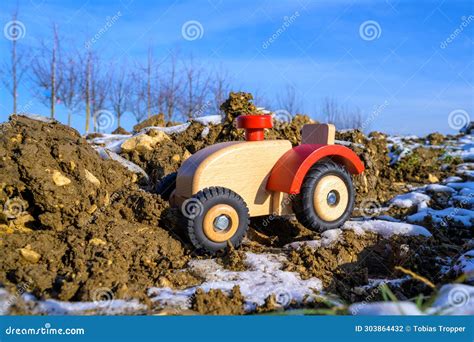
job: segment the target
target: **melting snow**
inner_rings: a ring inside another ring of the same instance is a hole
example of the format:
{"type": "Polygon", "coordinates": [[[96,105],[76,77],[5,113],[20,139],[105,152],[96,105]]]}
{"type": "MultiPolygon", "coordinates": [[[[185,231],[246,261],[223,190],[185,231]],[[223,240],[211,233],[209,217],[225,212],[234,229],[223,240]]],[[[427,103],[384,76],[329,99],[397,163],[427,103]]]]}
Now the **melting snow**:
{"type": "Polygon", "coordinates": [[[448,284],[442,286],[436,299],[431,308],[427,310],[427,313],[432,314],[455,315],[474,315],[474,286],[472,286],[461,284],[448,284]]]}
{"type": "Polygon", "coordinates": [[[130,171],[134,173],[140,174],[143,175],[147,181],[149,177],[147,174],[142,168],[130,161],[122,157],[118,154],[114,152],[110,151],[105,148],[101,147],[95,147],[100,156],[104,159],[111,159],[117,161],[130,171]]]}
{"type": "Polygon", "coordinates": [[[454,183],[447,183],[446,185],[456,190],[460,190],[467,189],[474,190],[474,182],[458,182],[454,183]]]}
{"type": "Polygon", "coordinates": [[[152,126],[148,127],[142,129],[139,133],[145,133],[151,130],[155,130],[162,131],[168,135],[181,133],[185,131],[190,125],[190,123],[186,123],[182,124],[169,127],[152,126]]]}
{"type": "Polygon", "coordinates": [[[447,178],[442,182],[444,183],[448,183],[461,182],[464,180],[460,177],[456,176],[451,176],[447,178]]]}
{"type": "Polygon", "coordinates": [[[282,255],[268,254],[258,254],[246,252],[246,263],[249,269],[245,271],[234,271],[226,270],[213,259],[191,261],[189,266],[191,271],[199,277],[204,279],[204,284],[183,290],[172,290],[168,288],[149,288],[149,294],[153,300],[163,305],[176,307],[184,309],[189,307],[189,299],[199,287],[207,292],[211,289],[220,289],[228,292],[237,284],[246,300],[246,310],[252,310],[257,305],[263,305],[268,295],[275,294],[277,298],[287,298],[287,304],[291,301],[301,302],[307,298],[316,298],[314,291],[322,291],[322,283],[317,277],[304,280],[296,273],[281,270],[283,262],[287,259],[282,255]]]}
{"type": "Polygon", "coordinates": [[[145,310],[147,306],[140,304],[138,300],[133,300],[129,301],[123,300],[113,299],[101,301],[85,302],[66,302],[50,299],[40,301],[30,294],[23,295],[24,300],[35,303],[34,313],[38,314],[42,313],[52,315],[72,315],[83,314],[89,312],[94,312],[95,315],[98,312],[109,315],[114,314],[123,314],[129,312],[135,312],[141,310],[145,310]]]}
{"type": "Polygon", "coordinates": [[[353,230],[357,234],[363,234],[366,232],[371,232],[376,233],[386,238],[396,235],[416,236],[419,235],[430,237],[431,233],[425,228],[421,226],[411,224],[402,222],[394,222],[379,220],[369,220],[367,221],[348,221],[344,224],[343,229],[349,229],[353,230]]]}
{"type": "Polygon", "coordinates": [[[394,302],[357,303],[350,305],[349,312],[354,315],[421,315],[425,314],[448,315],[474,315],[474,286],[459,284],[448,284],[442,286],[432,306],[423,312],[413,303],[408,301],[394,302]]]}
{"type": "Polygon", "coordinates": [[[453,270],[457,273],[466,275],[468,281],[474,281],[474,249],[473,249],[469,251],[460,256],[457,261],[453,267],[453,270]]]}
{"type": "Polygon", "coordinates": [[[427,208],[428,204],[431,199],[428,195],[422,193],[416,192],[411,192],[404,194],[395,196],[390,202],[390,204],[400,208],[410,208],[416,206],[419,210],[423,208],[427,208]]]}
{"type": "Polygon", "coordinates": [[[200,123],[203,125],[209,125],[211,124],[216,125],[222,123],[224,118],[223,117],[222,115],[207,115],[209,116],[205,116],[194,118],[193,117],[192,121],[200,123]]]}
{"type": "Polygon", "coordinates": [[[23,116],[24,116],[33,120],[39,121],[47,123],[51,123],[57,121],[53,119],[48,117],[36,114],[20,113],[17,114],[23,116]]]}
{"type": "Polygon", "coordinates": [[[450,207],[445,209],[437,210],[429,208],[407,217],[407,221],[411,223],[422,223],[427,217],[431,217],[432,221],[437,224],[443,226],[449,226],[451,223],[468,227],[472,227],[474,223],[474,211],[466,209],[456,207],[450,207]]]}

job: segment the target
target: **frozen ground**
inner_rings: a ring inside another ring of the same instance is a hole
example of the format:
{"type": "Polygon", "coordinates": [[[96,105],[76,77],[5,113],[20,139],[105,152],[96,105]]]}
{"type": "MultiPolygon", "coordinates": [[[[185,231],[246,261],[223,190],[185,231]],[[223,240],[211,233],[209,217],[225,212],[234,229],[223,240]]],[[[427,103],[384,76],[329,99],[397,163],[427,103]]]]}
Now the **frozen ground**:
{"type": "MultiPolygon", "coordinates": [[[[436,229],[456,228],[468,230],[471,237],[474,224],[474,141],[470,134],[450,142],[447,154],[462,158],[464,162],[458,166],[454,174],[438,183],[416,187],[410,192],[398,195],[387,203],[388,208],[413,209],[411,214],[400,220],[384,214],[375,218],[355,218],[345,223],[343,227],[320,234],[319,239],[292,242],[277,250],[263,253],[245,252],[246,271],[230,271],[212,259],[196,259],[191,261],[186,270],[202,280],[201,284],[179,290],[157,286],[148,289],[148,296],[157,308],[171,308],[180,311],[189,309],[191,299],[198,288],[203,290],[218,289],[228,292],[238,284],[245,299],[245,309],[249,312],[264,304],[266,299],[273,293],[282,309],[310,303],[320,298],[334,298],[323,290],[322,280],[315,277],[304,279],[297,272],[287,271],[284,266],[288,259],[288,251],[296,251],[306,246],[314,250],[345,244],[344,231],[353,231],[356,235],[375,234],[386,240],[396,236],[433,238],[433,232],[426,228],[426,222],[432,222],[436,229]]],[[[444,284],[435,291],[433,303],[426,307],[419,307],[411,300],[390,301],[382,302],[365,301],[349,304],[342,301],[331,299],[331,305],[347,309],[349,314],[360,315],[412,315],[435,314],[474,315],[474,287],[468,284],[444,284]]],[[[10,294],[0,288],[0,314],[7,314],[11,306],[20,299],[30,305],[32,313],[61,314],[86,314],[90,313],[117,314],[146,312],[147,307],[136,300],[120,300],[100,297],[99,301],[74,303],[54,300],[39,300],[27,293],[10,294]]],[[[91,141],[103,158],[117,160],[133,172],[146,175],[144,170],[119,155],[121,146],[130,135],[104,135],[91,141]]],[[[451,272],[469,282],[474,281],[474,244],[471,239],[471,246],[452,260],[444,258],[443,274],[451,272]]],[[[397,146],[397,152],[391,155],[393,163],[407,156],[414,147],[421,146],[436,148],[440,147],[414,142],[417,137],[392,137],[388,139],[391,146],[397,146]]],[[[384,279],[370,278],[367,284],[354,288],[354,292],[377,288],[384,284],[398,286],[410,280],[412,276],[408,275],[402,278],[384,279]]],[[[163,131],[168,134],[181,132],[188,127],[188,123],[169,128],[157,127],[146,128],[163,131]]],[[[220,123],[220,115],[195,120],[205,124],[220,123]]]]}

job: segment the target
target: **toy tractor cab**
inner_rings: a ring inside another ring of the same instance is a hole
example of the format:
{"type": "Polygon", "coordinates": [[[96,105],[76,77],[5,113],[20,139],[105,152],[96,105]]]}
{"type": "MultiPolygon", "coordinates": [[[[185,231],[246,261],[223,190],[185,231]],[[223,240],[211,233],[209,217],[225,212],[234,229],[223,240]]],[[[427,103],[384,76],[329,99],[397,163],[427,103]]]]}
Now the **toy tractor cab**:
{"type": "Polygon", "coordinates": [[[306,227],[313,230],[320,231],[340,227],[349,217],[354,207],[354,189],[350,174],[360,174],[364,169],[362,162],[354,152],[346,147],[334,144],[335,128],[332,124],[307,124],[302,129],[302,144],[293,148],[288,140],[264,140],[264,128],[272,128],[272,115],[246,115],[237,117],[237,127],[246,129],[246,141],[236,141],[219,143],[200,150],[185,161],[176,173],[167,176],[157,185],[157,192],[170,201],[171,206],[180,207],[186,222],[187,234],[195,247],[212,253],[226,248],[228,240],[234,246],[239,246],[248,228],[250,217],[266,215],[284,215],[295,214],[297,219],[306,227]]]}

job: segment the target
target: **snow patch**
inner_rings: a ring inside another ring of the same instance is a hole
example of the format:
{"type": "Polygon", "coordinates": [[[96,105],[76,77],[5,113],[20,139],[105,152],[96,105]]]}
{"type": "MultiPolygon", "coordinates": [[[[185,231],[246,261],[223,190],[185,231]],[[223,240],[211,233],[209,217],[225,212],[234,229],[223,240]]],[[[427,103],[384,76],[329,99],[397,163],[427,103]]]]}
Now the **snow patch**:
{"type": "Polygon", "coordinates": [[[456,176],[449,176],[451,177],[447,177],[444,181],[443,179],[443,183],[450,183],[461,182],[464,180],[460,177],[456,176]]]}
{"type": "Polygon", "coordinates": [[[442,286],[436,299],[431,308],[426,311],[430,314],[453,315],[474,315],[474,286],[472,286],[461,284],[448,284],[442,286]]]}
{"type": "Polygon", "coordinates": [[[370,220],[366,221],[347,221],[344,225],[342,229],[349,229],[360,235],[366,232],[371,232],[376,233],[384,237],[384,238],[388,238],[394,235],[416,236],[420,235],[422,236],[431,237],[432,235],[427,229],[421,226],[411,224],[402,222],[394,222],[379,220],[370,220]]]}
{"type": "Polygon", "coordinates": [[[124,314],[128,312],[134,312],[148,308],[137,300],[128,301],[115,299],[103,301],[83,302],[66,302],[50,299],[42,301],[37,300],[35,297],[29,294],[26,294],[22,296],[24,300],[36,304],[33,310],[35,314],[64,315],[71,315],[84,314],[88,312],[94,312],[94,314],[100,313],[109,315],[118,314],[124,314]]]}
{"type": "Polygon", "coordinates": [[[453,267],[453,269],[457,274],[461,274],[465,275],[468,281],[474,281],[474,249],[472,249],[459,257],[456,263],[453,267]]]}
{"type": "Polygon", "coordinates": [[[150,131],[151,130],[156,130],[161,131],[169,135],[174,134],[178,134],[184,132],[189,127],[191,123],[186,123],[182,124],[169,127],[151,126],[143,128],[139,133],[140,134],[146,133],[150,131]]]}
{"type": "Polygon", "coordinates": [[[189,307],[190,298],[199,287],[207,292],[212,289],[220,289],[229,293],[237,284],[246,300],[245,309],[250,312],[258,305],[263,305],[269,295],[274,294],[278,297],[288,298],[288,301],[302,302],[307,298],[315,298],[315,291],[322,291],[322,282],[316,278],[302,280],[298,273],[280,270],[287,259],[282,255],[270,254],[258,254],[246,252],[246,264],[249,270],[243,271],[234,271],[226,270],[213,259],[201,260],[194,260],[189,263],[191,273],[192,272],[205,280],[201,285],[182,290],[174,290],[167,288],[149,288],[149,294],[153,301],[163,305],[185,309],[189,307]]]}
{"type": "Polygon", "coordinates": [[[114,152],[110,151],[105,148],[101,147],[95,147],[95,148],[101,157],[102,158],[108,160],[106,159],[111,159],[117,161],[130,171],[137,174],[141,174],[148,181],[149,177],[145,171],[140,167],[132,162],[122,157],[118,154],[114,152]]]}
{"type": "Polygon", "coordinates": [[[193,117],[192,121],[200,123],[203,125],[207,125],[206,126],[211,124],[214,125],[220,124],[223,122],[224,118],[222,115],[207,115],[209,116],[205,116],[194,118],[193,117]]]}
{"type": "Polygon", "coordinates": [[[420,212],[414,214],[407,217],[407,221],[411,223],[420,223],[424,222],[427,217],[430,217],[432,221],[436,224],[444,227],[452,224],[459,225],[470,228],[474,225],[474,211],[466,209],[455,207],[444,208],[446,209],[437,210],[429,208],[420,212]]]}
{"type": "Polygon", "coordinates": [[[420,210],[428,207],[428,204],[431,199],[428,195],[418,192],[411,192],[404,194],[395,196],[389,203],[394,206],[401,208],[407,208],[416,207],[420,210]]]}
{"type": "Polygon", "coordinates": [[[22,113],[18,113],[18,115],[26,117],[30,119],[42,122],[49,123],[57,122],[56,120],[48,117],[36,114],[22,113]]]}

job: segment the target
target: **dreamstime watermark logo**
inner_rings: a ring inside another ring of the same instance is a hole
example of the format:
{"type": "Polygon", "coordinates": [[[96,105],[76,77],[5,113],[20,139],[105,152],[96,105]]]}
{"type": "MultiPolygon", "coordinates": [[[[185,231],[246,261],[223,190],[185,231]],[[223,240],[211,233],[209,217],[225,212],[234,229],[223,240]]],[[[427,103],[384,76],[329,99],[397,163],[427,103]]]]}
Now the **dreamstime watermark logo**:
{"type": "Polygon", "coordinates": [[[470,300],[470,293],[464,288],[456,286],[449,291],[448,296],[448,302],[450,306],[459,307],[465,306],[470,300]]]}
{"type": "Polygon", "coordinates": [[[207,110],[211,107],[212,103],[213,102],[209,100],[203,105],[195,112],[194,117],[196,117],[198,118],[204,115],[207,110]]]}
{"type": "Polygon", "coordinates": [[[192,41],[203,38],[204,33],[204,29],[202,24],[198,21],[194,20],[192,20],[185,22],[182,26],[181,31],[182,35],[185,40],[192,41]]]}
{"type": "Polygon", "coordinates": [[[383,207],[382,207],[381,203],[377,200],[372,198],[368,198],[361,201],[360,206],[359,204],[359,209],[363,217],[368,218],[372,218],[378,215],[381,211],[383,207]]]}
{"type": "Polygon", "coordinates": [[[278,109],[280,110],[276,110],[273,114],[273,118],[278,121],[289,124],[290,123],[292,122],[293,118],[293,117],[289,111],[282,109],[278,109]]]}
{"type": "Polygon", "coordinates": [[[12,21],[7,22],[4,27],[4,34],[5,38],[11,41],[15,41],[24,38],[26,34],[26,28],[24,24],[20,21],[16,20],[12,20],[12,21]]]}
{"type": "Polygon", "coordinates": [[[291,304],[292,298],[291,293],[284,289],[278,289],[274,294],[276,303],[281,306],[283,307],[287,307],[291,304]]]}
{"type": "Polygon", "coordinates": [[[369,20],[362,23],[359,28],[359,34],[362,39],[368,41],[372,41],[377,39],[381,37],[382,31],[380,24],[376,21],[372,20],[369,20]]]}
{"type": "Polygon", "coordinates": [[[115,120],[113,113],[107,110],[99,110],[94,113],[96,123],[96,127],[98,131],[104,131],[114,126],[115,120]]]}
{"type": "Polygon", "coordinates": [[[2,303],[2,310],[6,310],[16,303],[20,297],[21,297],[26,293],[31,291],[33,284],[29,282],[23,282],[25,283],[21,283],[16,286],[16,292],[12,295],[11,295],[7,301],[3,302],[2,303]]]}
{"type": "Polygon", "coordinates": [[[93,290],[91,298],[96,305],[101,308],[107,308],[111,306],[114,300],[114,295],[113,291],[109,288],[105,287],[101,287],[94,290],[93,290]]]}
{"type": "Polygon", "coordinates": [[[381,113],[385,111],[385,110],[389,105],[390,104],[386,99],[381,105],[375,106],[370,114],[363,122],[361,126],[361,130],[364,131],[369,128],[371,124],[381,113]]]}
{"type": "Polygon", "coordinates": [[[182,213],[186,218],[193,219],[199,216],[203,213],[204,209],[203,204],[198,199],[194,198],[190,198],[188,199],[187,199],[182,203],[181,210],[182,213]]]}
{"type": "Polygon", "coordinates": [[[370,293],[365,297],[363,301],[357,304],[350,307],[350,313],[353,315],[357,315],[361,309],[377,298],[378,298],[384,287],[388,286],[388,281],[384,279],[381,283],[371,289],[370,288],[370,293]]]}
{"type": "Polygon", "coordinates": [[[296,20],[300,15],[301,14],[297,11],[292,14],[293,15],[283,17],[283,22],[281,26],[266,40],[262,43],[262,49],[266,49],[272,44],[290,27],[296,20]]]}
{"type": "Polygon", "coordinates": [[[448,123],[449,127],[455,130],[459,130],[465,126],[471,121],[470,116],[468,112],[462,109],[458,109],[451,111],[448,116],[448,123]]]}
{"type": "Polygon", "coordinates": [[[85,42],[84,45],[86,49],[90,49],[113,25],[120,19],[122,15],[121,11],[118,11],[117,13],[112,16],[107,16],[105,22],[105,24],[97,31],[93,37],[85,42]]]}
{"type": "Polygon", "coordinates": [[[450,211],[448,215],[444,216],[440,224],[441,227],[447,227],[451,221],[453,221],[462,209],[471,202],[472,197],[474,197],[474,193],[470,193],[466,195],[468,196],[463,196],[462,200],[454,207],[452,211],[450,211]]]}
{"type": "Polygon", "coordinates": [[[17,198],[8,199],[5,203],[3,207],[3,212],[6,217],[10,219],[14,219],[18,217],[25,211],[26,207],[26,202],[23,200],[17,197],[17,198]]]}
{"type": "Polygon", "coordinates": [[[474,15],[470,15],[467,17],[465,16],[461,17],[461,23],[445,40],[440,43],[440,48],[443,49],[447,48],[449,45],[451,43],[467,28],[472,21],[474,21],[474,15]]]}
{"type": "MultiPolygon", "coordinates": [[[[281,216],[275,211],[274,210],[268,217],[263,220],[262,224],[265,228],[266,227],[276,218],[281,216]]],[[[296,196],[297,195],[291,194],[288,195],[288,196],[283,199],[281,203],[281,207],[286,207],[291,204],[296,196]]]]}
{"type": "Polygon", "coordinates": [[[20,114],[25,114],[29,113],[33,105],[33,101],[31,100],[29,100],[26,104],[19,107],[19,109],[17,109],[17,113],[20,114]]]}

